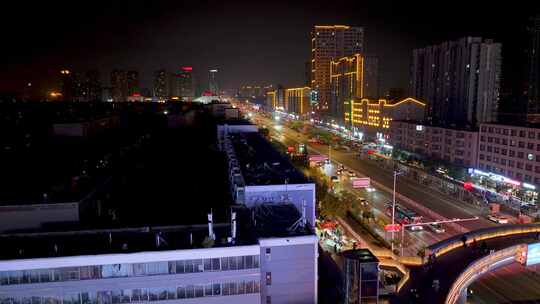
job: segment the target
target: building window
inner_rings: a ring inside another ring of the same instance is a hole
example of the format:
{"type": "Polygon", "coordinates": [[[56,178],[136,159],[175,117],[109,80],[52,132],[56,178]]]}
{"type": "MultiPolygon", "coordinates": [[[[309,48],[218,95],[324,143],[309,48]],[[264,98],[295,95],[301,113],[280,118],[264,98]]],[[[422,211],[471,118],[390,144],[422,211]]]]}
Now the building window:
{"type": "Polygon", "coordinates": [[[525,131],[521,130],[520,132],[519,130],[519,137],[520,137],[524,138],[525,136],[525,131]]]}
{"type": "Polygon", "coordinates": [[[508,160],[508,166],[510,167],[514,167],[514,161],[512,160],[508,160]]]}
{"type": "Polygon", "coordinates": [[[515,157],[515,151],[514,150],[510,150],[509,152],[509,156],[511,157],[515,157]]]}
{"type": "Polygon", "coordinates": [[[485,136],[482,135],[480,138],[480,141],[483,142],[485,141],[485,136]]]}
{"type": "Polygon", "coordinates": [[[517,162],[516,165],[517,168],[519,169],[523,169],[523,163],[521,162],[517,162]]]}
{"type": "Polygon", "coordinates": [[[510,140],[510,145],[511,147],[515,147],[516,145],[516,141],[514,140],[510,140]]]}
{"type": "Polygon", "coordinates": [[[517,156],[518,158],[523,159],[524,157],[524,153],[520,151],[518,151],[517,156]]]}
{"type": "Polygon", "coordinates": [[[535,134],[534,131],[529,131],[528,134],[528,138],[533,139],[535,138],[535,134]]]}
{"type": "Polygon", "coordinates": [[[518,147],[520,148],[524,148],[525,147],[525,143],[521,141],[518,142],[518,147]]]}
{"type": "Polygon", "coordinates": [[[532,171],[532,165],[528,164],[527,165],[526,163],[525,168],[527,171],[532,171]]]}
{"type": "Polygon", "coordinates": [[[507,155],[507,149],[501,149],[501,154],[503,155],[507,155]]]}
{"type": "Polygon", "coordinates": [[[480,151],[485,151],[485,145],[481,144],[480,147],[480,151]]]}
{"type": "Polygon", "coordinates": [[[272,277],[271,272],[266,272],[266,285],[268,286],[272,284],[272,277]]]}
{"type": "Polygon", "coordinates": [[[492,152],[492,146],[487,146],[487,152],[492,152]]]}
{"type": "Polygon", "coordinates": [[[500,140],[497,136],[495,139],[494,137],[494,141],[496,144],[500,144],[500,140]]]}
{"type": "Polygon", "coordinates": [[[266,296],[266,304],[271,304],[271,296],[266,296]]]}
{"type": "Polygon", "coordinates": [[[493,142],[493,138],[492,137],[488,137],[488,143],[492,143],[493,142]]]}
{"type": "Polygon", "coordinates": [[[480,160],[484,160],[485,158],[484,154],[479,154],[479,158],[480,160]]]}
{"type": "Polygon", "coordinates": [[[500,164],[502,165],[506,165],[506,159],[502,158],[500,160],[500,164]]]}
{"type": "Polygon", "coordinates": [[[490,155],[487,155],[486,158],[487,161],[492,161],[492,159],[490,155]]]}
{"type": "Polygon", "coordinates": [[[511,130],[511,136],[513,137],[517,135],[517,131],[515,130],[511,130]]]}
{"type": "Polygon", "coordinates": [[[503,129],[503,135],[508,135],[509,134],[508,129],[503,129]]]}
{"type": "Polygon", "coordinates": [[[499,154],[499,150],[500,151],[498,147],[494,147],[494,153],[499,154]]]}

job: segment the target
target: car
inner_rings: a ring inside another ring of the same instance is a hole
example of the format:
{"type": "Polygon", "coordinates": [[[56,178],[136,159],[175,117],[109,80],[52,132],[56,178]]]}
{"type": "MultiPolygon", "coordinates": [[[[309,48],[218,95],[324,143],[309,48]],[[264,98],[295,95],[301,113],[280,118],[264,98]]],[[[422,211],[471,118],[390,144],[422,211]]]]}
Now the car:
{"type": "Polygon", "coordinates": [[[360,198],[359,201],[360,199],[360,204],[363,206],[367,206],[369,205],[368,201],[364,198],[360,198]]]}
{"type": "Polygon", "coordinates": [[[430,224],[429,227],[433,232],[438,233],[444,233],[445,231],[444,227],[440,224],[436,223],[432,223],[434,224],[430,224]]]}
{"type": "Polygon", "coordinates": [[[331,179],[331,181],[335,183],[339,182],[339,177],[337,176],[332,176],[331,179]]]}
{"type": "Polygon", "coordinates": [[[423,230],[423,226],[419,225],[411,225],[413,226],[408,226],[409,230],[414,231],[418,231],[423,230]]]}
{"type": "Polygon", "coordinates": [[[487,219],[488,218],[491,221],[500,224],[507,224],[509,223],[509,219],[506,217],[494,215],[488,215],[487,219]]]}
{"type": "Polygon", "coordinates": [[[354,171],[350,170],[348,172],[349,177],[356,177],[356,173],[354,171]]]}

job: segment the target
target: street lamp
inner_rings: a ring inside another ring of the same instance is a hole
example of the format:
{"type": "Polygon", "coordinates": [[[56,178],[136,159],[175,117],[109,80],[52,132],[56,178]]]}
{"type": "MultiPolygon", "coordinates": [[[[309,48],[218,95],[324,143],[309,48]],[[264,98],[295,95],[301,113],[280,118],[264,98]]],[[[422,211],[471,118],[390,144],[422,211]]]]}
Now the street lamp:
{"type": "MultiPolygon", "coordinates": [[[[396,196],[396,184],[397,176],[402,174],[404,173],[396,170],[393,173],[393,193],[392,212],[392,227],[394,227],[395,221],[395,214],[396,196]]],[[[394,245],[394,229],[392,229],[391,234],[391,249],[393,253],[394,245]]]]}

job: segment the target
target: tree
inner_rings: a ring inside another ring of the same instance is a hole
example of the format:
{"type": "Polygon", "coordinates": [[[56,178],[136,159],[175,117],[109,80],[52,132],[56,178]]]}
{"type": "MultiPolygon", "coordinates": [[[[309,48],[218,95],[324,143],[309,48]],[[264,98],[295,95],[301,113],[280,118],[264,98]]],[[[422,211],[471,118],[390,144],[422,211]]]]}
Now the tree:
{"type": "Polygon", "coordinates": [[[351,203],[338,199],[334,195],[326,194],[323,200],[321,200],[322,204],[321,205],[321,215],[326,218],[332,218],[341,217],[345,216],[351,207],[351,203]]]}

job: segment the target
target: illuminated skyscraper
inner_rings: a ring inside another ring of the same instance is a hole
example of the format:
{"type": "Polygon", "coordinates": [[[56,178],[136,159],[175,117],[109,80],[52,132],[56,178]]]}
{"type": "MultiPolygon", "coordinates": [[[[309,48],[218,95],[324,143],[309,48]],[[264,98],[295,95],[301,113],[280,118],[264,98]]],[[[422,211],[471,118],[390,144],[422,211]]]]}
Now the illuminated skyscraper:
{"type": "Polygon", "coordinates": [[[318,91],[319,100],[316,109],[320,112],[326,112],[329,110],[330,96],[330,64],[331,60],[359,53],[363,53],[364,47],[364,31],[362,27],[354,27],[342,25],[326,26],[316,25],[311,34],[312,38],[311,43],[311,72],[312,70],[311,85],[312,89],[318,91]]]}
{"type": "Polygon", "coordinates": [[[209,91],[216,95],[220,95],[218,80],[218,70],[216,69],[213,69],[209,70],[209,91]]]}

